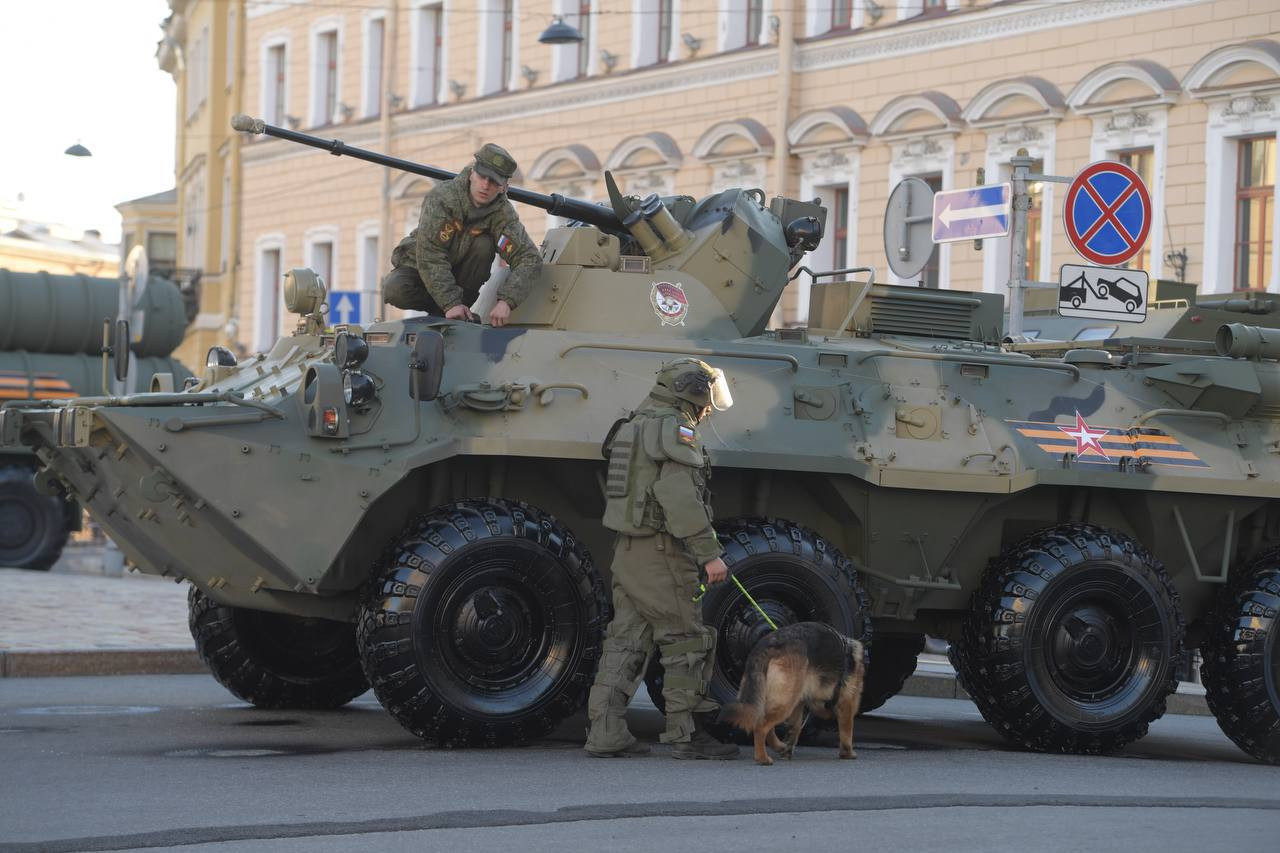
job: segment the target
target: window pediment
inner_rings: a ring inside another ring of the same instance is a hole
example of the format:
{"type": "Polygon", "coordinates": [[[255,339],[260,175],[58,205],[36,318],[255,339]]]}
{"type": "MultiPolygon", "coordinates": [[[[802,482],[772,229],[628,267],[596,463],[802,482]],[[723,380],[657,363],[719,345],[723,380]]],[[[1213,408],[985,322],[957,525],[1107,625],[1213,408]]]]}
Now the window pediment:
{"type": "Polygon", "coordinates": [[[1195,97],[1203,98],[1238,92],[1280,88],[1280,43],[1270,40],[1257,40],[1223,47],[1210,52],[1193,66],[1183,80],[1183,88],[1195,97]]]}
{"type": "Polygon", "coordinates": [[[929,91],[923,93],[903,96],[893,99],[880,110],[872,122],[870,130],[873,135],[892,138],[899,137],[915,137],[943,133],[957,133],[964,129],[964,121],[958,104],[950,97],[940,92],[929,91]]]}
{"type": "Polygon", "coordinates": [[[678,169],[683,158],[674,140],[667,134],[657,131],[626,138],[616,146],[607,159],[605,168],[612,171],[624,171],[659,168],[678,169]]]}
{"type": "Polygon", "coordinates": [[[549,150],[538,157],[531,168],[530,173],[532,180],[540,182],[561,182],[586,179],[593,180],[600,174],[600,163],[592,151],[584,145],[571,144],[549,150]]]}
{"type": "Polygon", "coordinates": [[[749,118],[743,118],[732,121],[718,123],[705,132],[694,146],[694,155],[700,159],[707,160],[747,157],[766,157],[772,154],[774,147],[773,138],[760,122],[749,118]]]}
{"type": "Polygon", "coordinates": [[[1107,64],[1087,74],[1073,89],[1067,99],[1068,106],[1078,113],[1087,114],[1120,108],[1173,103],[1179,96],[1181,88],[1171,72],[1158,63],[1148,60],[1134,60],[1107,64]]]}
{"type": "Polygon", "coordinates": [[[803,151],[843,147],[854,144],[865,144],[869,134],[865,121],[852,108],[838,107],[810,111],[798,117],[788,129],[787,136],[792,150],[798,153],[803,151]]]}
{"type": "Polygon", "coordinates": [[[973,127],[989,127],[1008,123],[1060,118],[1065,110],[1066,102],[1056,87],[1042,78],[1027,76],[1008,80],[998,81],[985,87],[970,102],[963,112],[963,118],[973,127]]]}

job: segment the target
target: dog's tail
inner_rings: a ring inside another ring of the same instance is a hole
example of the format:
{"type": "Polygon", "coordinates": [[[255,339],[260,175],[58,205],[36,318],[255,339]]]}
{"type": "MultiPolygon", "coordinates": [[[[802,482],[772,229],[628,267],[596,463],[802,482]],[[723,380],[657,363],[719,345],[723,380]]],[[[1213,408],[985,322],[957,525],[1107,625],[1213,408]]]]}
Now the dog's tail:
{"type": "Polygon", "coordinates": [[[746,732],[751,732],[758,727],[764,714],[766,675],[771,656],[764,654],[751,654],[748,659],[746,671],[743,676],[736,702],[727,704],[722,707],[719,717],[720,723],[729,723],[746,732]]]}

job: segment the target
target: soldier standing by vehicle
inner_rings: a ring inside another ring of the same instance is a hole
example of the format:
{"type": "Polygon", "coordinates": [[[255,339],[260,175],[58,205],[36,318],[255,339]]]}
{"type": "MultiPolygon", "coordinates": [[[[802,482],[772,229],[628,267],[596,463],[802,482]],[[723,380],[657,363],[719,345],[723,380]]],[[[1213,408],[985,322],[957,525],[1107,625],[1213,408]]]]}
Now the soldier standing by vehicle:
{"type": "Polygon", "coordinates": [[[392,252],[393,270],[382,280],[383,300],[398,308],[419,310],[453,319],[476,320],[470,309],[489,275],[495,253],[510,266],[510,274],[498,289],[497,300],[488,317],[491,326],[505,326],[511,311],[530,291],[541,265],[539,251],[526,232],[505,192],[517,165],[506,150],[488,142],[476,152],[474,162],[449,181],[437,185],[425,197],[418,226],[392,252]]]}
{"type": "Polygon", "coordinates": [[[610,461],[603,524],[618,533],[612,566],[614,618],[608,627],[601,660],[588,702],[589,730],[585,750],[593,757],[616,757],[647,754],[650,750],[628,731],[624,713],[638,683],[648,650],[656,644],[664,669],[664,695],[667,726],[660,739],[673,745],[672,756],[681,759],[735,759],[738,747],[719,743],[700,727],[697,718],[718,708],[706,695],[714,663],[715,630],[703,624],[695,598],[701,567],[712,584],[724,580],[728,573],[712,523],[708,486],[710,465],[695,428],[714,409],[725,410],[733,404],[722,372],[694,358],[680,358],[663,366],[649,395],[630,418],[615,425],[602,449],[610,461]]]}

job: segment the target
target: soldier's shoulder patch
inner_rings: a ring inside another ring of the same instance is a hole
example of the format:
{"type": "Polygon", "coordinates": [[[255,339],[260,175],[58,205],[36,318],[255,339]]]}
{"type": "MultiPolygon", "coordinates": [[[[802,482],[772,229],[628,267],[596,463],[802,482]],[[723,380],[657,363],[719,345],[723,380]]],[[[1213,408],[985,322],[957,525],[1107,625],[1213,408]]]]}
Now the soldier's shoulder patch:
{"type": "Polygon", "coordinates": [[[683,444],[693,446],[697,440],[695,430],[687,426],[679,425],[677,431],[677,439],[683,444]]]}
{"type": "Polygon", "coordinates": [[[515,241],[510,238],[505,234],[501,234],[497,241],[497,251],[504,256],[509,256],[515,250],[515,241]]]}

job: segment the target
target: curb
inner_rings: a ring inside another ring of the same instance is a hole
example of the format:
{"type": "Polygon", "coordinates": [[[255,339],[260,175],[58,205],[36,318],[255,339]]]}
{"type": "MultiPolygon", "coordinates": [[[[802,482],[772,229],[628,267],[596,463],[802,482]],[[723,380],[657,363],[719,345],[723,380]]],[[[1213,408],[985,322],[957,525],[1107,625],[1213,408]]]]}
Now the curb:
{"type": "MultiPolygon", "coordinates": [[[[0,651],[0,677],[41,677],[200,674],[209,672],[194,650],[166,649],[46,651],[0,651]]],[[[947,666],[923,663],[921,669],[909,677],[899,695],[933,698],[970,699],[947,666]]],[[[1168,697],[1166,713],[1202,716],[1211,716],[1200,685],[1180,683],[1177,691],[1168,697]]]]}
{"type": "Polygon", "coordinates": [[[38,651],[0,651],[0,677],[112,676],[117,675],[186,674],[207,673],[207,669],[194,649],[120,649],[114,650],[38,651]]]}
{"type": "MultiPolygon", "coordinates": [[[[924,672],[918,671],[909,677],[899,695],[923,697],[957,699],[970,699],[969,694],[963,690],[953,672],[924,672]]],[[[1202,687],[1184,682],[1179,684],[1178,690],[1166,699],[1166,713],[1199,716],[1212,716],[1204,696],[1202,687]]]]}

